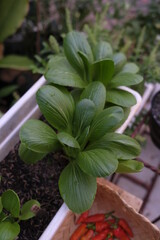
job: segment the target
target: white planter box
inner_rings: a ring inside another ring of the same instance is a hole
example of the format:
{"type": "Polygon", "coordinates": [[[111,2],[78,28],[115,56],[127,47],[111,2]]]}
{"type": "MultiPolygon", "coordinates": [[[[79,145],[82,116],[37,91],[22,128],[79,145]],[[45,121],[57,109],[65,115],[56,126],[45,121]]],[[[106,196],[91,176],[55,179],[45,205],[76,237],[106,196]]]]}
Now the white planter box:
{"type": "MultiPolygon", "coordinates": [[[[33,118],[39,118],[41,114],[37,104],[36,103],[35,94],[40,87],[45,84],[46,81],[44,77],[41,77],[30,89],[0,120],[0,161],[2,161],[9,152],[15,145],[19,140],[19,130],[21,127],[28,119],[33,118]]],[[[39,240],[51,240],[59,227],[63,221],[69,210],[65,204],[64,203],[57,213],[42,235],[39,240]]],[[[136,97],[137,103],[136,105],[132,107],[128,118],[125,122],[117,131],[119,133],[123,133],[126,128],[133,117],[141,106],[141,97],[138,93],[133,90],[126,87],[120,87],[122,88],[129,91],[130,92],[136,97]]]]}
{"type": "Polygon", "coordinates": [[[0,120],[0,161],[2,161],[19,140],[19,130],[21,127],[28,119],[33,118],[39,118],[41,114],[37,104],[36,105],[36,100],[35,95],[37,91],[41,86],[45,84],[46,81],[44,77],[41,77],[26,93],[22,96],[18,102],[13,105],[8,112],[4,114],[2,118],[0,120]]]}

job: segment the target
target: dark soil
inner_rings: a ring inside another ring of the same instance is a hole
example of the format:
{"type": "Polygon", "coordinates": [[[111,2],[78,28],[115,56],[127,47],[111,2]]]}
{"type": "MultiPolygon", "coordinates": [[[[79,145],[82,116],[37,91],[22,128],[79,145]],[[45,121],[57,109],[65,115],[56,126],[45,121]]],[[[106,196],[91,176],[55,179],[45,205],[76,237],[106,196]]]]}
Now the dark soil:
{"type": "Polygon", "coordinates": [[[150,126],[150,133],[153,141],[155,145],[159,148],[160,148],[160,92],[158,92],[154,97],[152,101],[151,111],[150,126]]]}
{"type": "Polygon", "coordinates": [[[63,202],[58,189],[58,181],[60,174],[62,170],[67,164],[67,160],[63,157],[62,153],[49,154],[41,161],[36,164],[32,165],[27,165],[18,157],[18,151],[19,143],[15,147],[8,155],[0,164],[0,174],[2,178],[0,190],[0,195],[4,191],[10,188],[14,190],[19,196],[22,204],[26,201],[32,199],[38,200],[41,204],[41,209],[37,216],[29,220],[20,222],[21,227],[21,231],[18,240],[38,240],[41,235],[63,202]]]}
{"type": "Polygon", "coordinates": [[[155,96],[152,103],[152,115],[154,119],[159,126],[160,128],[160,92],[158,92],[155,96]]]}

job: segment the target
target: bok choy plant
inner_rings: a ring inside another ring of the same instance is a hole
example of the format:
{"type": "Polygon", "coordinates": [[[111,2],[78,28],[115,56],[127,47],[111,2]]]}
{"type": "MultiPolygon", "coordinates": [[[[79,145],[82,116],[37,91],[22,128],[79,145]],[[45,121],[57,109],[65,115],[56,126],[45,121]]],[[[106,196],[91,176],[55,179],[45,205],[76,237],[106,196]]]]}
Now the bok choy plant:
{"type": "Polygon", "coordinates": [[[19,152],[21,159],[27,163],[35,163],[50,152],[62,150],[68,159],[68,164],[61,173],[59,180],[59,187],[60,193],[64,201],[73,212],[80,213],[90,208],[93,202],[96,192],[97,185],[96,182],[96,177],[105,177],[115,172],[137,172],[141,170],[144,165],[134,159],[140,152],[140,146],[135,140],[122,134],[114,133],[124,115],[123,109],[118,106],[114,106],[104,109],[106,98],[106,89],[102,82],[95,81],[87,86],[80,96],[79,101],[75,102],[72,94],[62,87],[58,87],[47,85],[40,88],[37,93],[37,102],[42,113],[50,125],[50,126],[39,120],[29,120],[23,125],[20,131],[20,138],[21,142],[19,152]]]}
{"type": "Polygon", "coordinates": [[[8,188],[0,197],[0,239],[7,240],[13,240],[19,235],[20,231],[20,227],[19,222],[33,218],[39,210],[40,208],[40,204],[37,200],[32,199],[24,203],[24,204],[21,208],[20,204],[20,200],[18,196],[13,190],[9,189],[8,188]]]}
{"type": "Polygon", "coordinates": [[[128,108],[135,104],[136,104],[136,99],[132,94],[125,90],[120,88],[122,86],[130,86],[138,84],[143,80],[142,76],[138,74],[139,69],[137,65],[133,63],[127,63],[126,56],[122,53],[116,53],[114,54],[111,46],[108,42],[102,41],[98,42],[94,49],[92,49],[84,33],[75,31],[70,31],[66,36],[64,40],[64,50],[65,56],[58,56],[54,57],[50,60],[48,64],[48,68],[46,72],[45,77],[47,79],[48,83],[82,89],[86,87],[90,83],[94,81],[99,81],[103,83],[106,88],[107,92],[106,97],[106,101],[113,104],[128,108]]]}

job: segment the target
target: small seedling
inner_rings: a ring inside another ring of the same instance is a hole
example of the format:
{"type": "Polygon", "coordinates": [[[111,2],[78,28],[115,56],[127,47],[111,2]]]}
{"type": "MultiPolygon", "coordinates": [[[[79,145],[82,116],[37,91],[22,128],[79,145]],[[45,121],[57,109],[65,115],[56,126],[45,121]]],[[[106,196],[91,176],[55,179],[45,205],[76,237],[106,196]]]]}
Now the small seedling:
{"type": "Polygon", "coordinates": [[[0,200],[0,240],[13,240],[17,237],[20,232],[20,227],[19,222],[22,221],[27,220],[35,216],[37,212],[40,208],[40,204],[37,200],[33,200],[33,199],[26,202],[24,204],[21,208],[20,204],[20,200],[18,196],[13,190],[9,189],[10,190],[7,190],[1,195],[0,200]],[[35,209],[37,210],[35,212],[34,208],[35,209]]]}

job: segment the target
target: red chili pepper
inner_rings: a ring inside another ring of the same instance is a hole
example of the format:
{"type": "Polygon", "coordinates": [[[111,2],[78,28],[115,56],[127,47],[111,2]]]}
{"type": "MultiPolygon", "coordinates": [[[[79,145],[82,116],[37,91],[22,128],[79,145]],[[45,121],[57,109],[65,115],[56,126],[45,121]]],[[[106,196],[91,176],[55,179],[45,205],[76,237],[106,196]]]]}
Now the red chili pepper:
{"type": "Polygon", "coordinates": [[[125,232],[131,237],[133,237],[134,236],[132,231],[130,227],[127,222],[123,219],[121,219],[118,221],[118,225],[122,227],[125,232]]]}
{"type": "Polygon", "coordinates": [[[93,237],[94,233],[95,232],[91,229],[89,230],[88,231],[85,235],[84,234],[81,238],[81,240],[89,240],[93,237]]]}
{"type": "Polygon", "coordinates": [[[96,232],[101,232],[106,229],[110,227],[110,225],[106,222],[96,222],[95,227],[96,225],[96,232]]]}
{"type": "Polygon", "coordinates": [[[113,233],[111,232],[109,232],[106,239],[104,240],[113,240],[113,233]]]}
{"type": "Polygon", "coordinates": [[[116,229],[113,229],[113,233],[115,237],[116,237],[120,240],[130,240],[130,239],[121,227],[117,227],[116,229]]]}
{"type": "Polygon", "coordinates": [[[105,221],[110,225],[111,225],[115,224],[116,220],[114,219],[109,219],[105,221]]]}
{"type": "Polygon", "coordinates": [[[75,231],[72,235],[70,239],[71,240],[79,240],[79,238],[83,236],[88,230],[86,227],[88,225],[84,224],[81,224],[75,231]]]}
{"type": "Polygon", "coordinates": [[[108,217],[112,215],[113,211],[111,212],[110,212],[106,214],[96,214],[88,217],[83,221],[86,223],[92,223],[105,221],[108,217]]]}
{"type": "Polygon", "coordinates": [[[81,223],[87,218],[89,214],[89,210],[81,214],[76,223],[76,224],[80,224],[81,223]]]}
{"type": "Polygon", "coordinates": [[[92,240],[105,240],[108,234],[110,233],[110,229],[107,229],[98,234],[94,237],[93,236],[92,240]]]}
{"type": "Polygon", "coordinates": [[[102,221],[104,222],[98,222],[90,224],[87,224],[87,228],[90,229],[91,229],[97,232],[101,232],[106,229],[110,227],[110,225],[106,222],[102,221]]]}

